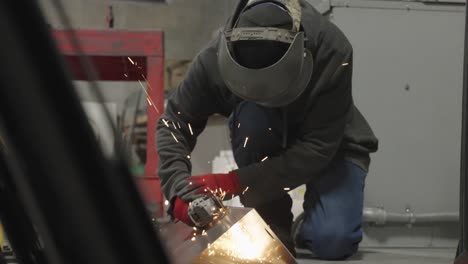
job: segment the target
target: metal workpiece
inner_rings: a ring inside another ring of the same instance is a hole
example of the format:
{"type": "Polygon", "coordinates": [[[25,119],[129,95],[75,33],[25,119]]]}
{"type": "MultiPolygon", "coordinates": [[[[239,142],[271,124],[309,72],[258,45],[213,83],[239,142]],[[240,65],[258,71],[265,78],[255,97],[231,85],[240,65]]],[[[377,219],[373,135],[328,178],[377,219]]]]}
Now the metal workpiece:
{"type": "Polygon", "coordinates": [[[203,229],[190,227],[180,222],[176,223],[168,223],[160,227],[160,232],[174,264],[186,264],[190,263],[199,264],[221,264],[225,263],[248,264],[266,263],[284,264],[297,263],[292,255],[254,209],[246,208],[226,208],[226,216],[218,220],[211,228],[203,229]]]}

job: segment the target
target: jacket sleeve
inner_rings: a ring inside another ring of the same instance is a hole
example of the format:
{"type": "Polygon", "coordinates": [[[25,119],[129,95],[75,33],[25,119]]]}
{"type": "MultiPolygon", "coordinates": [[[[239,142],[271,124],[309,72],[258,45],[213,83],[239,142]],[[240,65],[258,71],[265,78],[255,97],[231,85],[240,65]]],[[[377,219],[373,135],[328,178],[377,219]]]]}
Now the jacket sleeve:
{"type": "Polygon", "coordinates": [[[331,72],[321,77],[329,80],[315,100],[300,129],[299,136],[282,154],[237,170],[242,188],[250,187],[245,193],[245,199],[251,201],[253,206],[275,199],[284,194],[286,188],[293,189],[317,177],[328,165],[337,152],[343,138],[347,119],[352,105],[351,89],[352,85],[352,50],[347,54],[337,54],[329,59],[326,68],[322,73],[331,72]]]}
{"type": "Polygon", "coordinates": [[[159,158],[158,169],[158,174],[161,180],[162,189],[167,199],[172,202],[179,192],[186,186],[183,180],[190,176],[192,167],[190,159],[190,155],[194,148],[198,136],[204,129],[206,125],[208,117],[217,112],[218,101],[214,91],[214,88],[206,72],[200,54],[194,60],[185,78],[168,100],[165,112],[158,121],[157,128],[156,147],[159,158]]]}

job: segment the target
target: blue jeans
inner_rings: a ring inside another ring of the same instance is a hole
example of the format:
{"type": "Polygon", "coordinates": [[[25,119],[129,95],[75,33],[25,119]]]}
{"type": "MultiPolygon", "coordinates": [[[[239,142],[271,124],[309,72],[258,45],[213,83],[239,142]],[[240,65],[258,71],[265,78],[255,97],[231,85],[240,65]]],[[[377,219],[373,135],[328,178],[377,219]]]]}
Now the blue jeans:
{"type": "MultiPolygon", "coordinates": [[[[362,238],[362,228],[363,192],[366,172],[356,165],[342,158],[336,158],[322,175],[307,184],[307,189],[304,199],[304,210],[305,216],[300,235],[306,246],[319,258],[329,260],[345,259],[355,253],[362,238]]],[[[279,155],[284,151],[283,144],[284,122],[281,110],[262,107],[250,102],[242,102],[235,109],[229,119],[229,124],[231,132],[231,141],[235,159],[237,164],[240,168],[260,161],[263,157],[279,155]],[[249,148],[244,148],[245,138],[249,137],[249,148]]],[[[294,245],[291,235],[293,216],[291,212],[292,198],[286,194],[276,200],[254,207],[290,251],[294,253],[294,245]]],[[[249,208],[249,201],[241,196],[241,202],[249,208]]]]}

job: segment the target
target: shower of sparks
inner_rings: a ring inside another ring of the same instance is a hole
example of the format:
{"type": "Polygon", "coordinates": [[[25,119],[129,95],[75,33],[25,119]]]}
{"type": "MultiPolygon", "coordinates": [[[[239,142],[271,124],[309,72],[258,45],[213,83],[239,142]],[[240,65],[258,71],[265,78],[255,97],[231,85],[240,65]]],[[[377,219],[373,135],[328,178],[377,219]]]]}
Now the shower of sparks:
{"type": "Polygon", "coordinates": [[[169,205],[169,201],[167,200],[166,199],[164,203],[166,206],[169,205]]]}
{"type": "Polygon", "coordinates": [[[168,121],[167,121],[164,119],[162,119],[162,120],[165,125],[165,126],[169,128],[169,126],[168,121]]]}
{"type": "Polygon", "coordinates": [[[343,63],[342,66],[348,66],[350,64],[347,62],[345,63],[343,63]]]}
{"type": "Polygon", "coordinates": [[[192,237],[191,241],[195,241],[197,239],[194,237],[192,237]]]}
{"type": "Polygon", "coordinates": [[[172,120],[172,123],[175,129],[177,129],[177,128],[174,122],[172,120]]]}
{"type": "Polygon", "coordinates": [[[288,187],[285,187],[284,190],[286,191],[290,191],[292,189],[288,187]]]}
{"type": "Polygon", "coordinates": [[[130,62],[134,65],[135,65],[135,62],[129,57],[127,57],[130,62]]]}
{"type": "Polygon", "coordinates": [[[177,124],[180,130],[181,127],[179,122],[177,122],[177,124]]]}
{"type": "Polygon", "coordinates": [[[243,195],[248,191],[249,187],[250,186],[247,186],[242,193],[243,195]]]}
{"type": "Polygon", "coordinates": [[[193,132],[192,128],[190,123],[188,123],[188,125],[191,135],[194,135],[193,132]]]}
{"type": "Polygon", "coordinates": [[[145,93],[147,96],[147,97],[151,102],[157,113],[160,113],[154,102],[148,93],[146,89],[143,85],[141,81],[139,79],[138,81],[142,89],[145,93]]]}
{"type": "Polygon", "coordinates": [[[237,128],[240,128],[240,124],[241,125],[239,122],[237,128]]]}
{"type": "Polygon", "coordinates": [[[247,143],[249,139],[249,137],[246,137],[244,144],[244,146],[242,147],[246,148],[247,143]]]}
{"type": "Polygon", "coordinates": [[[261,160],[263,162],[267,160],[268,158],[268,156],[267,156],[261,160]]]}
{"type": "Polygon", "coordinates": [[[146,99],[149,105],[152,106],[152,102],[150,101],[148,97],[146,99]]]}
{"type": "Polygon", "coordinates": [[[176,142],[179,143],[179,142],[173,133],[171,131],[171,134],[176,142]]]}
{"type": "Polygon", "coordinates": [[[237,223],[221,237],[213,245],[209,245],[207,255],[219,257],[225,259],[231,259],[230,263],[286,263],[277,257],[277,252],[281,249],[276,247],[271,247],[270,241],[270,237],[266,236],[263,228],[255,228],[251,230],[252,225],[257,227],[258,223],[252,220],[245,222],[237,223]]]}

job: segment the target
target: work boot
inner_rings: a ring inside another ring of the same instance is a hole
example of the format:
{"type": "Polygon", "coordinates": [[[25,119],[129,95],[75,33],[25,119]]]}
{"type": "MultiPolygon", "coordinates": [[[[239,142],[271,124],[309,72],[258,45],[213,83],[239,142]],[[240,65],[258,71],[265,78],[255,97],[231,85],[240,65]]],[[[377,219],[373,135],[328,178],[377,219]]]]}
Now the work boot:
{"type": "Polygon", "coordinates": [[[307,248],[305,242],[302,237],[301,234],[301,230],[304,218],[304,213],[301,213],[296,219],[293,224],[292,227],[291,234],[292,232],[292,240],[294,241],[295,245],[295,247],[301,249],[305,249],[307,248]]]}

